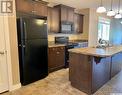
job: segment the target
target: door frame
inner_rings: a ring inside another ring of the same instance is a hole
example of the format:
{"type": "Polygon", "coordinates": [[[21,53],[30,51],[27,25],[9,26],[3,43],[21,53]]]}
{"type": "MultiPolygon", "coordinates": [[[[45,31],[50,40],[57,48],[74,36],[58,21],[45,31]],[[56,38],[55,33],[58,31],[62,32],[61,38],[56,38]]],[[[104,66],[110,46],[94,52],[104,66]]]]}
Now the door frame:
{"type": "Polygon", "coordinates": [[[3,30],[7,31],[3,33],[6,33],[4,34],[5,36],[5,41],[6,49],[7,53],[6,51],[7,61],[6,60],[7,64],[7,68],[8,72],[7,71],[8,75],[8,86],[9,86],[8,90],[12,89],[13,82],[12,75],[12,70],[11,57],[10,46],[10,42],[9,31],[9,27],[8,23],[9,25],[8,21],[8,17],[5,17],[4,15],[4,23],[6,26],[7,27],[3,30]]]}
{"type": "MultiPolygon", "coordinates": [[[[20,82],[17,84],[13,84],[13,76],[12,69],[11,54],[11,49],[10,45],[11,47],[10,40],[10,36],[9,23],[9,15],[6,14],[5,17],[3,13],[4,23],[5,24],[4,31],[5,40],[6,54],[6,59],[7,65],[6,69],[7,67],[8,81],[8,91],[11,91],[17,89],[21,87],[21,83],[20,82]]],[[[13,0],[13,14],[11,15],[10,16],[14,16],[16,18],[15,2],[15,0],[13,0]]]]}
{"type": "Polygon", "coordinates": [[[8,17],[6,16],[2,17],[4,18],[4,24],[7,26],[5,27],[4,28],[5,44],[6,54],[6,58],[7,68],[6,66],[8,73],[7,71],[8,77],[8,91],[12,91],[13,89],[13,84],[12,71],[11,57],[10,45],[10,41],[9,32],[9,27],[8,23],[9,25],[8,21],[8,17]]]}

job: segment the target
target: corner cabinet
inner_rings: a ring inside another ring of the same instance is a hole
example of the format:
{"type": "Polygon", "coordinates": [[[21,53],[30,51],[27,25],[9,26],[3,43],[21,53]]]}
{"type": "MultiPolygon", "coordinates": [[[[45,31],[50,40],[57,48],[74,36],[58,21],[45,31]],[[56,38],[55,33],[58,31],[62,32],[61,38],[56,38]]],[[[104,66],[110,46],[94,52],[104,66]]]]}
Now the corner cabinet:
{"type": "Polygon", "coordinates": [[[75,12],[74,17],[74,29],[76,34],[79,33],[83,33],[83,17],[85,17],[81,14],[76,14],[75,12]]]}
{"type": "Polygon", "coordinates": [[[38,2],[34,1],[22,0],[18,0],[14,1],[16,2],[16,10],[17,12],[21,12],[25,13],[38,15],[43,16],[47,16],[47,3],[45,2],[38,2]]]}
{"type": "Polygon", "coordinates": [[[52,47],[48,48],[48,71],[50,72],[58,70],[64,67],[65,65],[65,47],[63,46],[59,46],[61,47],[52,47]]]}

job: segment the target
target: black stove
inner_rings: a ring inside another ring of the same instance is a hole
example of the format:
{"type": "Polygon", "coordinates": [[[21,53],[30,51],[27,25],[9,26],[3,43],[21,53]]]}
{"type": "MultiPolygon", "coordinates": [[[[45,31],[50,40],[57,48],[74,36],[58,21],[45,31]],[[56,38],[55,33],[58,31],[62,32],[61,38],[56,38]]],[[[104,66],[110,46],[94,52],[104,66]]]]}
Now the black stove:
{"type": "Polygon", "coordinates": [[[69,37],[63,37],[65,36],[61,37],[55,37],[55,44],[65,44],[65,67],[69,67],[69,54],[68,49],[70,49],[74,48],[78,46],[78,43],[73,42],[69,42],[69,37]]]}

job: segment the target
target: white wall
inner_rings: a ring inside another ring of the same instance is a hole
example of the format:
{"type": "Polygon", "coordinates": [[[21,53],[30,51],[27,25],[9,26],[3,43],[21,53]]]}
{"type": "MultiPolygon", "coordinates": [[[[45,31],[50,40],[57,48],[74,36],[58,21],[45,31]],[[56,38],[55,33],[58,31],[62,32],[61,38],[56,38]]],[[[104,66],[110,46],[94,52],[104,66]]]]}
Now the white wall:
{"type": "Polygon", "coordinates": [[[95,46],[97,43],[98,31],[97,33],[98,27],[97,29],[98,25],[98,17],[96,13],[95,9],[90,9],[89,22],[89,43],[88,43],[90,47],[93,46],[95,46]]]}
{"type": "Polygon", "coordinates": [[[102,17],[109,19],[111,19],[111,18],[106,16],[106,14],[100,14],[96,13],[96,9],[90,8],[89,15],[89,41],[88,39],[89,45],[90,47],[95,46],[97,45],[98,35],[98,21],[99,19],[98,20],[99,16],[102,17]]]}
{"type": "Polygon", "coordinates": [[[122,24],[120,23],[122,20],[122,19],[117,20],[119,19],[111,19],[111,23],[110,34],[110,40],[111,44],[115,45],[119,45],[122,44],[122,24]]]}

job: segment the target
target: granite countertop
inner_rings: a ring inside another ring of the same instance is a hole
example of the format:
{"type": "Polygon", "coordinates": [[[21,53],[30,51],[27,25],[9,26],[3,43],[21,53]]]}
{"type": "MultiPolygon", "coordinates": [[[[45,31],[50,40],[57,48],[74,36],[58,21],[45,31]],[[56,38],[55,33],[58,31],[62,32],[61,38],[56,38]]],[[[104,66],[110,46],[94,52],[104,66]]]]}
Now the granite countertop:
{"type": "MultiPolygon", "coordinates": [[[[49,49],[51,47],[55,47],[66,46],[66,44],[55,44],[55,42],[53,41],[49,41],[48,44],[49,49]]],[[[71,40],[68,42],[80,43],[88,42],[88,40],[71,40]]]]}
{"type": "Polygon", "coordinates": [[[55,42],[48,42],[48,46],[49,48],[53,47],[57,47],[66,46],[65,44],[55,44],[55,42]]]}
{"type": "Polygon", "coordinates": [[[98,48],[90,47],[84,48],[70,49],[69,52],[74,53],[78,53],[86,55],[90,55],[100,57],[108,57],[120,52],[122,52],[122,45],[118,45],[120,46],[115,46],[103,48],[98,48]]]}
{"type": "Polygon", "coordinates": [[[57,47],[66,46],[65,44],[52,44],[48,45],[49,48],[53,47],[57,47]]]}

